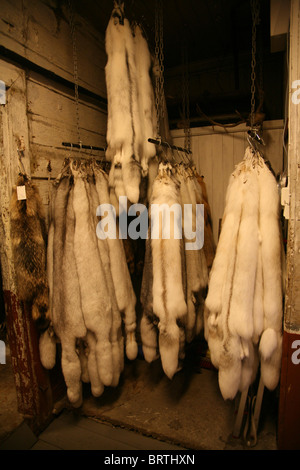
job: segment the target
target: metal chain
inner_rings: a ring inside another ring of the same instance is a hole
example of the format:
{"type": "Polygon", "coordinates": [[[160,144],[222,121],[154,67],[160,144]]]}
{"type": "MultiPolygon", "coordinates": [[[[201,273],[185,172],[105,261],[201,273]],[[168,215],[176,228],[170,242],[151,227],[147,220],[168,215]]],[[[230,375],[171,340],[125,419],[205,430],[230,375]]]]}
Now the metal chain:
{"type": "Polygon", "coordinates": [[[188,65],[187,46],[185,42],[182,47],[182,61],[183,65],[182,84],[182,107],[184,123],[185,141],[185,146],[190,152],[191,143],[190,120],[190,113],[189,90],[189,82],[188,65]]]}
{"type": "Polygon", "coordinates": [[[76,31],[72,4],[72,0],[69,0],[69,18],[71,31],[72,45],[73,51],[74,83],[74,94],[75,98],[76,116],[76,123],[78,142],[81,146],[81,140],[79,122],[79,103],[78,80],[78,63],[77,54],[76,35],[76,31]]]}
{"type": "Polygon", "coordinates": [[[162,0],[156,0],[155,17],[155,57],[156,63],[155,86],[155,100],[157,119],[157,137],[160,138],[160,124],[164,117],[164,64],[163,41],[163,5],[162,0]]]}
{"type": "Polygon", "coordinates": [[[259,17],[260,13],[260,0],[250,0],[252,16],[252,48],[251,71],[251,115],[250,119],[251,129],[252,129],[254,125],[255,107],[255,91],[256,91],[255,87],[256,75],[256,28],[259,23],[260,19],[259,17]]]}

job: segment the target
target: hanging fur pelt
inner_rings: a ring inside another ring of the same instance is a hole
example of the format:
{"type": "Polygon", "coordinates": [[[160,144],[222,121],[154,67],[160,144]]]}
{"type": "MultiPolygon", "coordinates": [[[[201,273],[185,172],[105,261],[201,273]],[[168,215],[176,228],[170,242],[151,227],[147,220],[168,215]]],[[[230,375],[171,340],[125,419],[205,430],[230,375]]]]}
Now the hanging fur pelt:
{"type": "Polygon", "coordinates": [[[175,217],[171,218],[170,225],[170,236],[164,237],[165,227],[160,221],[161,217],[154,217],[153,212],[153,206],[156,204],[161,208],[163,213],[168,217],[170,211],[165,209],[170,207],[175,203],[178,208],[181,204],[179,192],[179,184],[171,175],[167,167],[161,163],[159,173],[153,185],[150,216],[151,224],[151,243],[153,266],[153,311],[159,320],[158,326],[159,332],[159,348],[163,369],[168,377],[172,378],[175,373],[178,369],[178,359],[179,355],[181,334],[178,322],[185,322],[187,310],[182,282],[181,240],[176,237],[176,228],[179,221],[175,217]],[[152,235],[156,233],[157,239],[152,235]]]}
{"type": "Polygon", "coordinates": [[[230,178],[227,192],[221,232],[216,254],[210,274],[208,295],[206,299],[205,322],[205,335],[210,349],[212,362],[219,370],[219,386],[224,399],[233,399],[238,390],[244,390],[252,383],[256,376],[260,357],[261,376],[266,387],[272,390],[276,387],[279,379],[281,352],[282,304],[281,241],[279,223],[279,199],[275,179],[260,155],[254,154],[249,147],[242,162],[236,168],[230,178]]]}
{"type": "Polygon", "coordinates": [[[38,188],[30,181],[26,175],[20,175],[17,181],[17,185],[13,188],[10,207],[11,223],[11,232],[12,250],[15,269],[15,274],[17,293],[20,300],[31,305],[32,318],[36,321],[40,328],[45,329],[49,323],[49,294],[46,270],[46,246],[47,240],[45,218],[43,206],[39,193],[38,188]],[[25,186],[26,199],[18,199],[17,187],[25,186]]]}
{"type": "Polygon", "coordinates": [[[159,320],[157,316],[154,315],[153,310],[153,266],[151,244],[151,235],[149,230],[147,239],[146,240],[146,246],[141,291],[140,299],[142,307],[142,314],[140,326],[143,353],[146,361],[150,363],[157,359],[159,357],[158,348],[158,324],[159,320]]]}
{"type": "MultiPolygon", "coordinates": [[[[57,337],[61,344],[61,366],[67,388],[67,395],[73,406],[78,407],[82,402],[81,365],[76,348],[77,338],[81,338],[87,335],[82,313],[79,283],[74,254],[74,241],[75,221],[73,207],[73,192],[72,181],[69,175],[65,175],[56,185],[52,195],[52,201],[50,215],[49,239],[47,256],[48,266],[48,275],[51,298],[51,323],[57,337]]],[[[54,367],[51,363],[51,330],[40,339],[40,349],[42,365],[47,368],[54,367]]]]}
{"type": "MultiPolygon", "coordinates": [[[[136,297],[133,288],[127,264],[124,247],[121,239],[119,239],[117,226],[116,234],[116,238],[108,237],[106,241],[108,249],[111,274],[118,308],[122,314],[125,326],[126,342],[126,354],[129,360],[135,359],[137,355],[137,345],[135,337],[136,325],[136,297]]],[[[108,183],[108,179],[106,175],[101,169],[96,166],[94,170],[96,190],[98,194],[100,204],[110,204],[110,199],[108,183]]]]}
{"type": "Polygon", "coordinates": [[[72,170],[74,181],[73,205],[75,217],[74,252],[79,280],[81,297],[81,304],[84,320],[87,330],[94,334],[95,338],[95,345],[91,334],[91,342],[88,346],[93,348],[91,352],[95,353],[99,378],[104,385],[111,385],[113,378],[113,366],[112,349],[110,338],[112,323],[112,313],[111,302],[109,298],[107,284],[103,267],[101,261],[95,231],[90,216],[90,206],[85,184],[85,176],[80,169],[75,169],[73,165],[72,170]]]}
{"type": "Polygon", "coordinates": [[[213,236],[212,225],[212,219],[211,212],[208,200],[207,192],[205,183],[203,177],[197,174],[196,175],[196,179],[201,189],[202,197],[202,202],[204,205],[204,245],[203,247],[207,265],[208,271],[209,272],[212,266],[215,254],[216,249],[214,240],[213,236]]]}
{"type": "Polygon", "coordinates": [[[113,173],[115,166],[121,165],[125,194],[131,202],[137,204],[139,197],[139,188],[141,177],[140,163],[143,146],[138,98],[137,72],[136,68],[134,40],[129,22],[124,16],[124,11],[121,12],[124,18],[122,25],[116,18],[114,8],[106,30],[105,43],[107,58],[107,63],[105,67],[105,72],[107,91],[108,112],[107,133],[107,145],[106,158],[112,162],[111,172],[113,173]]]}
{"type": "Polygon", "coordinates": [[[282,345],[282,283],[281,254],[282,256],[279,217],[279,196],[275,178],[269,170],[264,164],[258,173],[258,181],[260,194],[259,217],[259,222],[261,238],[261,257],[263,289],[263,311],[264,315],[263,324],[263,330],[259,345],[259,349],[261,360],[261,374],[266,387],[273,390],[278,384],[281,359],[282,345]]]}
{"type": "Polygon", "coordinates": [[[133,32],[134,36],[135,53],[137,73],[138,97],[141,124],[142,140],[142,150],[140,162],[141,162],[143,176],[148,175],[148,160],[156,155],[156,146],[152,143],[148,142],[148,139],[156,135],[156,116],[154,92],[150,75],[151,65],[151,57],[147,42],[139,25],[136,24],[133,32]]]}
{"type": "MultiPolygon", "coordinates": [[[[124,365],[123,344],[123,340],[121,328],[121,315],[118,307],[113,283],[108,248],[108,244],[106,239],[101,239],[97,237],[97,240],[101,263],[103,267],[108,291],[107,292],[111,302],[112,312],[112,326],[110,335],[110,339],[112,348],[113,376],[111,386],[117,386],[119,381],[120,375],[124,365]]],[[[97,217],[97,209],[100,203],[98,193],[96,189],[95,181],[93,173],[91,171],[86,182],[86,189],[89,199],[91,220],[95,234],[98,220],[97,217]]]]}

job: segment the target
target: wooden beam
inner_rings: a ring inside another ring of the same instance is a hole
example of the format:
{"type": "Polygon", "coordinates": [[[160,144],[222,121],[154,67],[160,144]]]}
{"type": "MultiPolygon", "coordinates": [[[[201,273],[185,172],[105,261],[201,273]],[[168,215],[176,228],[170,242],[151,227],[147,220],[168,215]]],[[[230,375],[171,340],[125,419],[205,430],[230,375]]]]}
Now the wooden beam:
{"type": "Polygon", "coordinates": [[[290,20],[289,83],[289,128],[288,161],[289,201],[289,210],[288,233],[286,268],[286,286],[284,322],[282,368],[281,373],[278,433],[278,443],[279,449],[300,449],[299,423],[300,419],[300,404],[299,400],[300,386],[299,376],[300,372],[300,364],[294,360],[295,346],[300,339],[300,189],[299,185],[300,171],[300,101],[297,94],[298,84],[300,77],[300,0],[291,0],[290,20]]]}

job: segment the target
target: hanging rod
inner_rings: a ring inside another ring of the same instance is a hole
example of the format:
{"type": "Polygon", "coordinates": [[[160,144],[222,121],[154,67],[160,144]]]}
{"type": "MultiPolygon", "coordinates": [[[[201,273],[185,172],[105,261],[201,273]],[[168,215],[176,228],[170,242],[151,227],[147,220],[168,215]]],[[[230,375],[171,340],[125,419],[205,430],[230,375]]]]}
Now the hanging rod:
{"type": "Polygon", "coordinates": [[[192,154],[192,151],[185,148],[170,144],[168,142],[164,142],[156,139],[149,138],[148,141],[148,142],[152,143],[156,145],[161,145],[165,147],[167,147],[171,149],[177,150],[188,154],[192,154]]]}
{"type": "Polygon", "coordinates": [[[82,149],[92,150],[103,151],[104,151],[105,153],[106,149],[105,147],[101,147],[86,145],[75,143],[62,142],[62,145],[66,147],[68,147],[82,149]]]}

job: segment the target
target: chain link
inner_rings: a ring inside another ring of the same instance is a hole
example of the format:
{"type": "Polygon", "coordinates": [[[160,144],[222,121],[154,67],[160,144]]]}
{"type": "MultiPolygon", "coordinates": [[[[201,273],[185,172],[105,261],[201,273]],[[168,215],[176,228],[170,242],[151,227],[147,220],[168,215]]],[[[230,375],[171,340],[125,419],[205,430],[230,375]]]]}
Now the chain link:
{"type": "Polygon", "coordinates": [[[163,40],[163,5],[162,0],[156,0],[155,17],[155,65],[156,69],[155,76],[155,100],[157,119],[157,137],[160,138],[160,124],[164,117],[164,63],[163,40]]]}
{"type": "Polygon", "coordinates": [[[182,61],[183,65],[182,82],[182,109],[184,122],[185,142],[185,146],[190,152],[191,144],[190,120],[190,113],[189,90],[189,79],[188,66],[187,45],[185,40],[182,49],[182,61]]]}
{"type": "Polygon", "coordinates": [[[256,90],[255,86],[256,76],[256,28],[260,21],[260,0],[250,0],[251,7],[252,19],[252,47],[251,70],[251,114],[250,118],[251,130],[254,126],[255,108],[255,94],[256,90]]]}
{"type": "Polygon", "coordinates": [[[72,4],[72,0],[69,0],[69,18],[71,31],[72,45],[73,51],[74,83],[74,94],[75,98],[76,116],[76,126],[77,132],[78,142],[81,146],[81,140],[79,122],[79,103],[78,80],[78,65],[77,52],[76,35],[76,31],[72,4]]]}

